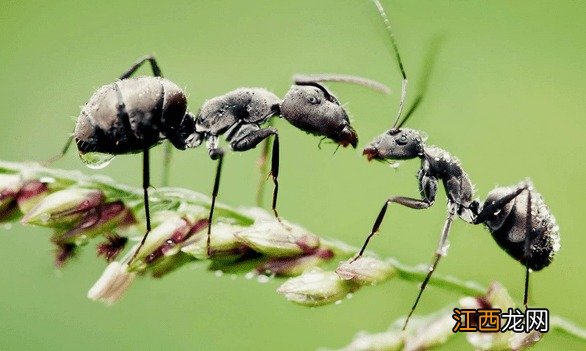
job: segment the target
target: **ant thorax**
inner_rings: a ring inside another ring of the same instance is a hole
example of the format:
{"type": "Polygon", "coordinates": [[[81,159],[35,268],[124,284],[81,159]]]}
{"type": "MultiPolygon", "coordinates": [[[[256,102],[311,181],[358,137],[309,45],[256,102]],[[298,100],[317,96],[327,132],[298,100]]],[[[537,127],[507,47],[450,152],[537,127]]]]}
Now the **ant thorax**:
{"type": "Polygon", "coordinates": [[[451,202],[456,204],[461,208],[458,212],[464,220],[469,221],[462,211],[470,208],[474,194],[474,187],[468,175],[463,169],[460,160],[448,152],[436,146],[426,146],[424,150],[422,161],[422,170],[428,175],[442,180],[446,190],[446,194],[451,202]]]}
{"type": "Polygon", "coordinates": [[[197,115],[196,129],[200,132],[205,132],[215,136],[222,134],[235,125],[250,124],[264,124],[272,115],[276,114],[280,100],[276,95],[262,88],[239,88],[230,92],[206,101],[201,108],[197,115]]]}

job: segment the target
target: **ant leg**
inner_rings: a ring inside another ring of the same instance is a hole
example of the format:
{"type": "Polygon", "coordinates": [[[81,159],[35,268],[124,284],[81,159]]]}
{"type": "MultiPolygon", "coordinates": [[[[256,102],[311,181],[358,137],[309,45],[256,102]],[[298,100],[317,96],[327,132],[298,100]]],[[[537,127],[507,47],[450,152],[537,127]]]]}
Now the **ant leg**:
{"type": "Polygon", "coordinates": [[[137,256],[140,250],[143,246],[145,242],[147,237],[151,230],[150,215],[149,207],[148,190],[150,183],[149,149],[145,148],[143,152],[143,185],[144,203],[146,219],[146,232],[142,239],[140,244],[130,260],[129,265],[132,263],[137,256]]]}
{"type": "Polygon", "coordinates": [[[211,254],[211,230],[214,210],[215,208],[215,204],[219,189],[220,180],[223,162],[224,151],[220,148],[214,148],[209,150],[210,157],[214,160],[218,160],[212,193],[212,200],[209,213],[208,220],[208,225],[206,246],[207,254],[208,258],[211,254]]]}
{"type": "Polygon", "coordinates": [[[266,179],[266,175],[268,170],[267,167],[267,162],[268,156],[271,146],[271,141],[268,137],[263,144],[262,150],[257,162],[259,168],[260,176],[259,183],[258,183],[256,199],[256,204],[258,207],[262,207],[262,205],[264,194],[264,187],[266,179]]]}
{"type": "Polygon", "coordinates": [[[134,74],[142,65],[148,61],[150,63],[154,76],[158,77],[162,77],[162,73],[157,63],[155,58],[151,55],[147,55],[140,59],[135,63],[125,72],[119,77],[120,80],[128,78],[134,74]]]}
{"type": "Polygon", "coordinates": [[[69,149],[71,145],[74,138],[74,134],[72,133],[68,138],[65,144],[60,153],[55,155],[48,159],[40,163],[44,166],[47,166],[60,159],[63,158],[69,149]]]}
{"type": "Polygon", "coordinates": [[[242,125],[235,135],[231,142],[231,146],[234,151],[246,151],[256,147],[261,142],[266,139],[271,135],[274,135],[271,159],[271,175],[274,185],[272,205],[272,209],[277,219],[280,221],[280,218],[276,209],[278,191],[279,153],[279,146],[278,133],[276,129],[271,127],[260,129],[255,125],[242,125]]]}
{"type": "Polygon", "coordinates": [[[353,262],[362,256],[370,240],[378,231],[386,213],[387,208],[390,203],[395,203],[414,209],[426,209],[433,205],[437,189],[437,180],[435,177],[428,175],[423,168],[419,170],[418,175],[419,188],[422,195],[422,199],[417,199],[401,196],[395,196],[391,197],[386,201],[377,217],[370,233],[367,237],[361,249],[356,257],[351,261],[353,262]]]}
{"type": "MultiPolygon", "coordinates": [[[[140,67],[148,61],[150,63],[153,74],[156,77],[163,77],[162,73],[154,56],[150,55],[146,55],[140,59],[135,63],[125,72],[119,77],[120,80],[128,78],[134,74],[140,67]]],[[[162,186],[168,186],[168,181],[170,169],[169,167],[171,160],[172,148],[168,141],[165,146],[162,177],[162,186]]]]}
{"type": "Polygon", "coordinates": [[[433,205],[433,199],[426,199],[422,200],[400,196],[395,196],[388,199],[384,204],[376,219],[371,231],[371,232],[367,237],[363,245],[358,254],[352,261],[356,260],[362,256],[370,240],[379,230],[387,210],[388,205],[391,203],[395,203],[414,209],[426,209],[433,205]]]}
{"type": "Polygon", "coordinates": [[[453,203],[450,203],[450,208],[445,222],[442,231],[438,246],[436,250],[434,255],[434,259],[432,263],[429,267],[428,272],[425,278],[420,287],[420,290],[414,303],[405,321],[403,326],[403,330],[405,330],[411,317],[415,310],[422,295],[424,290],[426,287],[442,256],[446,255],[446,248],[447,240],[453,219],[456,213],[457,205],[453,203]]]}
{"type": "Polygon", "coordinates": [[[276,208],[277,204],[277,200],[279,184],[278,182],[279,164],[279,141],[278,134],[274,134],[274,137],[271,158],[271,173],[270,173],[274,183],[273,195],[272,200],[272,209],[274,213],[276,218],[281,222],[281,220],[276,208]]]}
{"type": "Polygon", "coordinates": [[[530,184],[526,182],[522,182],[522,183],[509,193],[492,202],[488,206],[484,206],[480,212],[479,212],[474,220],[473,224],[479,224],[484,222],[494,215],[494,213],[500,210],[507,204],[518,196],[524,191],[529,191],[530,184]]]}
{"type": "Polygon", "coordinates": [[[530,276],[529,261],[531,254],[530,248],[531,238],[530,238],[532,230],[532,202],[531,191],[528,190],[527,206],[526,229],[526,233],[524,245],[525,260],[526,262],[525,266],[526,266],[524,290],[524,305],[526,311],[527,309],[528,301],[529,279],[530,276]]]}
{"type": "Polygon", "coordinates": [[[167,140],[165,143],[164,150],[163,168],[162,177],[162,185],[163,187],[168,186],[169,182],[169,176],[171,160],[172,156],[173,146],[171,142],[167,140]]]}

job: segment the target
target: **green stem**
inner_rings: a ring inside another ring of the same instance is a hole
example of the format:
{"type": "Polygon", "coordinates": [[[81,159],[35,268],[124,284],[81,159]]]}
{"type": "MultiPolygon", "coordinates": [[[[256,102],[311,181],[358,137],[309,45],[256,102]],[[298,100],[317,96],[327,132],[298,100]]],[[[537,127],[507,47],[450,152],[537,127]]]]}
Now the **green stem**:
{"type": "MultiPolygon", "coordinates": [[[[486,293],[487,288],[476,282],[472,281],[464,281],[456,277],[450,276],[446,276],[439,274],[434,274],[428,283],[430,285],[469,296],[478,296],[486,293]]],[[[419,283],[423,281],[429,271],[425,268],[422,268],[405,265],[394,258],[390,258],[385,261],[395,268],[399,279],[419,283]]],[[[353,256],[358,252],[358,248],[352,246],[340,241],[332,240],[324,240],[323,245],[331,249],[341,258],[347,259],[353,256]]]]}
{"type": "MultiPolygon", "coordinates": [[[[0,174],[5,173],[17,173],[22,175],[26,179],[41,179],[45,178],[55,180],[53,186],[54,190],[59,190],[73,185],[84,188],[95,188],[104,192],[107,198],[114,200],[121,199],[128,203],[136,204],[135,209],[142,208],[143,195],[142,190],[130,186],[119,184],[110,178],[103,176],[89,176],[78,171],[71,171],[46,168],[34,163],[17,163],[0,161],[0,174]]],[[[172,209],[181,202],[204,207],[209,209],[210,203],[210,198],[200,193],[181,188],[161,188],[159,189],[151,189],[149,192],[151,199],[160,207],[167,209],[172,209]]],[[[218,203],[215,210],[221,215],[232,218],[242,225],[249,225],[254,222],[253,218],[235,210],[228,206],[218,203]]]]}
{"type": "MultiPolygon", "coordinates": [[[[434,274],[428,284],[448,290],[456,292],[468,296],[477,296],[485,294],[487,290],[487,288],[476,282],[472,281],[465,281],[453,276],[445,276],[437,274],[434,274]]],[[[428,270],[405,265],[394,259],[389,259],[388,262],[397,269],[399,278],[404,280],[418,282],[422,282],[428,273],[428,270]]]]}
{"type": "Polygon", "coordinates": [[[586,342],[586,329],[585,329],[570,321],[560,316],[555,315],[550,317],[550,328],[554,329],[581,340],[586,342]]]}
{"type": "MultiPolygon", "coordinates": [[[[50,180],[50,187],[54,190],[60,190],[70,187],[92,188],[102,190],[109,200],[124,200],[127,204],[132,203],[131,207],[134,211],[142,209],[142,190],[119,184],[109,178],[101,176],[89,176],[77,171],[70,171],[51,169],[32,163],[17,163],[0,161],[0,174],[19,174],[25,179],[43,179],[50,180]]],[[[176,209],[181,204],[188,204],[210,208],[210,199],[205,195],[185,189],[177,188],[161,188],[151,190],[153,202],[162,209],[171,210],[176,209]]],[[[470,281],[464,281],[455,277],[435,274],[428,284],[467,296],[477,296],[485,294],[487,289],[478,283],[470,281]]],[[[403,264],[395,259],[390,258],[385,261],[396,269],[396,277],[403,280],[421,283],[427,274],[427,270],[403,264]]],[[[586,342],[586,330],[579,326],[559,316],[552,316],[550,324],[552,328],[586,342]]],[[[347,259],[356,254],[357,248],[337,240],[321,238],[321,247],[332,250],[336,256],[336,262],[341,259],[347,259]]],[[[254,224],[254,219],[245,213],[222,204],[216,204],[216,210],[219,216],[230,218],[241,225],[247,226],[254,224]]]]}

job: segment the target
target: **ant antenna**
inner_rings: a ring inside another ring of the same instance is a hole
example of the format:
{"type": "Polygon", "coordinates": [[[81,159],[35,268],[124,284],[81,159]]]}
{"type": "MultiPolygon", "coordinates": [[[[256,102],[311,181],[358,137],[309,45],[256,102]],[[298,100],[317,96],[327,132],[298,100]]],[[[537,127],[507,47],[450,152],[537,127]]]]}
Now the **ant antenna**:
{"type": "Polygon", "coordinates": [[[335,101],[335,99],[324,86],[312,80],[295,80],[295,85],[308,86],[312,86],[317,88],[321,90],[323,93],[326,99],[330,101],[335,101]]]}
{"type": "Polygon", "coordinates": [[[331,73],[327,73],[323,74],[301,75],[298,74],[293,76],[296,85],[300,85],[309,83],[322,82],[337,82],[350,83],[360,85],[378,92],[385,94],[390,94],[391,90],[384,84],[374,80],[357,76],[341,74],[331,73]]]}
{"type": "MultiPolygon", "coordinates": [[[[403,78],[402,83],[401,98],[398,112],[394,123],[391,129],[398,129],[397,125],[400,119],[403,109],[407,91],[408,81],[395,39],[392,29],[390,21],[380,1],[378,0],[373,0],[373,1],[377,8],[379,13],[383,20],[386,29],[389,35],[396,59],[400,69],[403,78]]],[[[399,125],[399,127],[406,121],[406,117],[399,125]]]]}
{"type": "Polygon", "coordinates": [[[421,78],[418,84],[420,91],[411,105],[405,113],[403,119],[396,128],[401,128],[403,125],[419,106],[421,102],[427,91],[429,80],[433,67],[435,63],[438,52],[445,37],[439,35],[434,38],[433,39],[426,54],[426,58],[423,66],[421,78]]]}

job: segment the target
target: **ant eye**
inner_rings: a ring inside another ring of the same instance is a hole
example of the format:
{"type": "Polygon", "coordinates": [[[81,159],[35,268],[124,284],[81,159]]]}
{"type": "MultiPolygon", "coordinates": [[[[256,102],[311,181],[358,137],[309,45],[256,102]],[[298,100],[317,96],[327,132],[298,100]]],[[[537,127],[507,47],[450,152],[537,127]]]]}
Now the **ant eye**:
{"type": "Polygon", "coordinates": [[[311,96],[307,98],[307,101],[311,104],[317,105],[318,104],[321,102],[320,99],[317,98],[313,96],[311,96]]]}
{"type": "Polygon", "coordinates": [[[408,140],[407,136],[404,134],[403,134],[398,138],[396,140],[397,144],[402,145],[403,145],[407,144],[408,140]]]}

